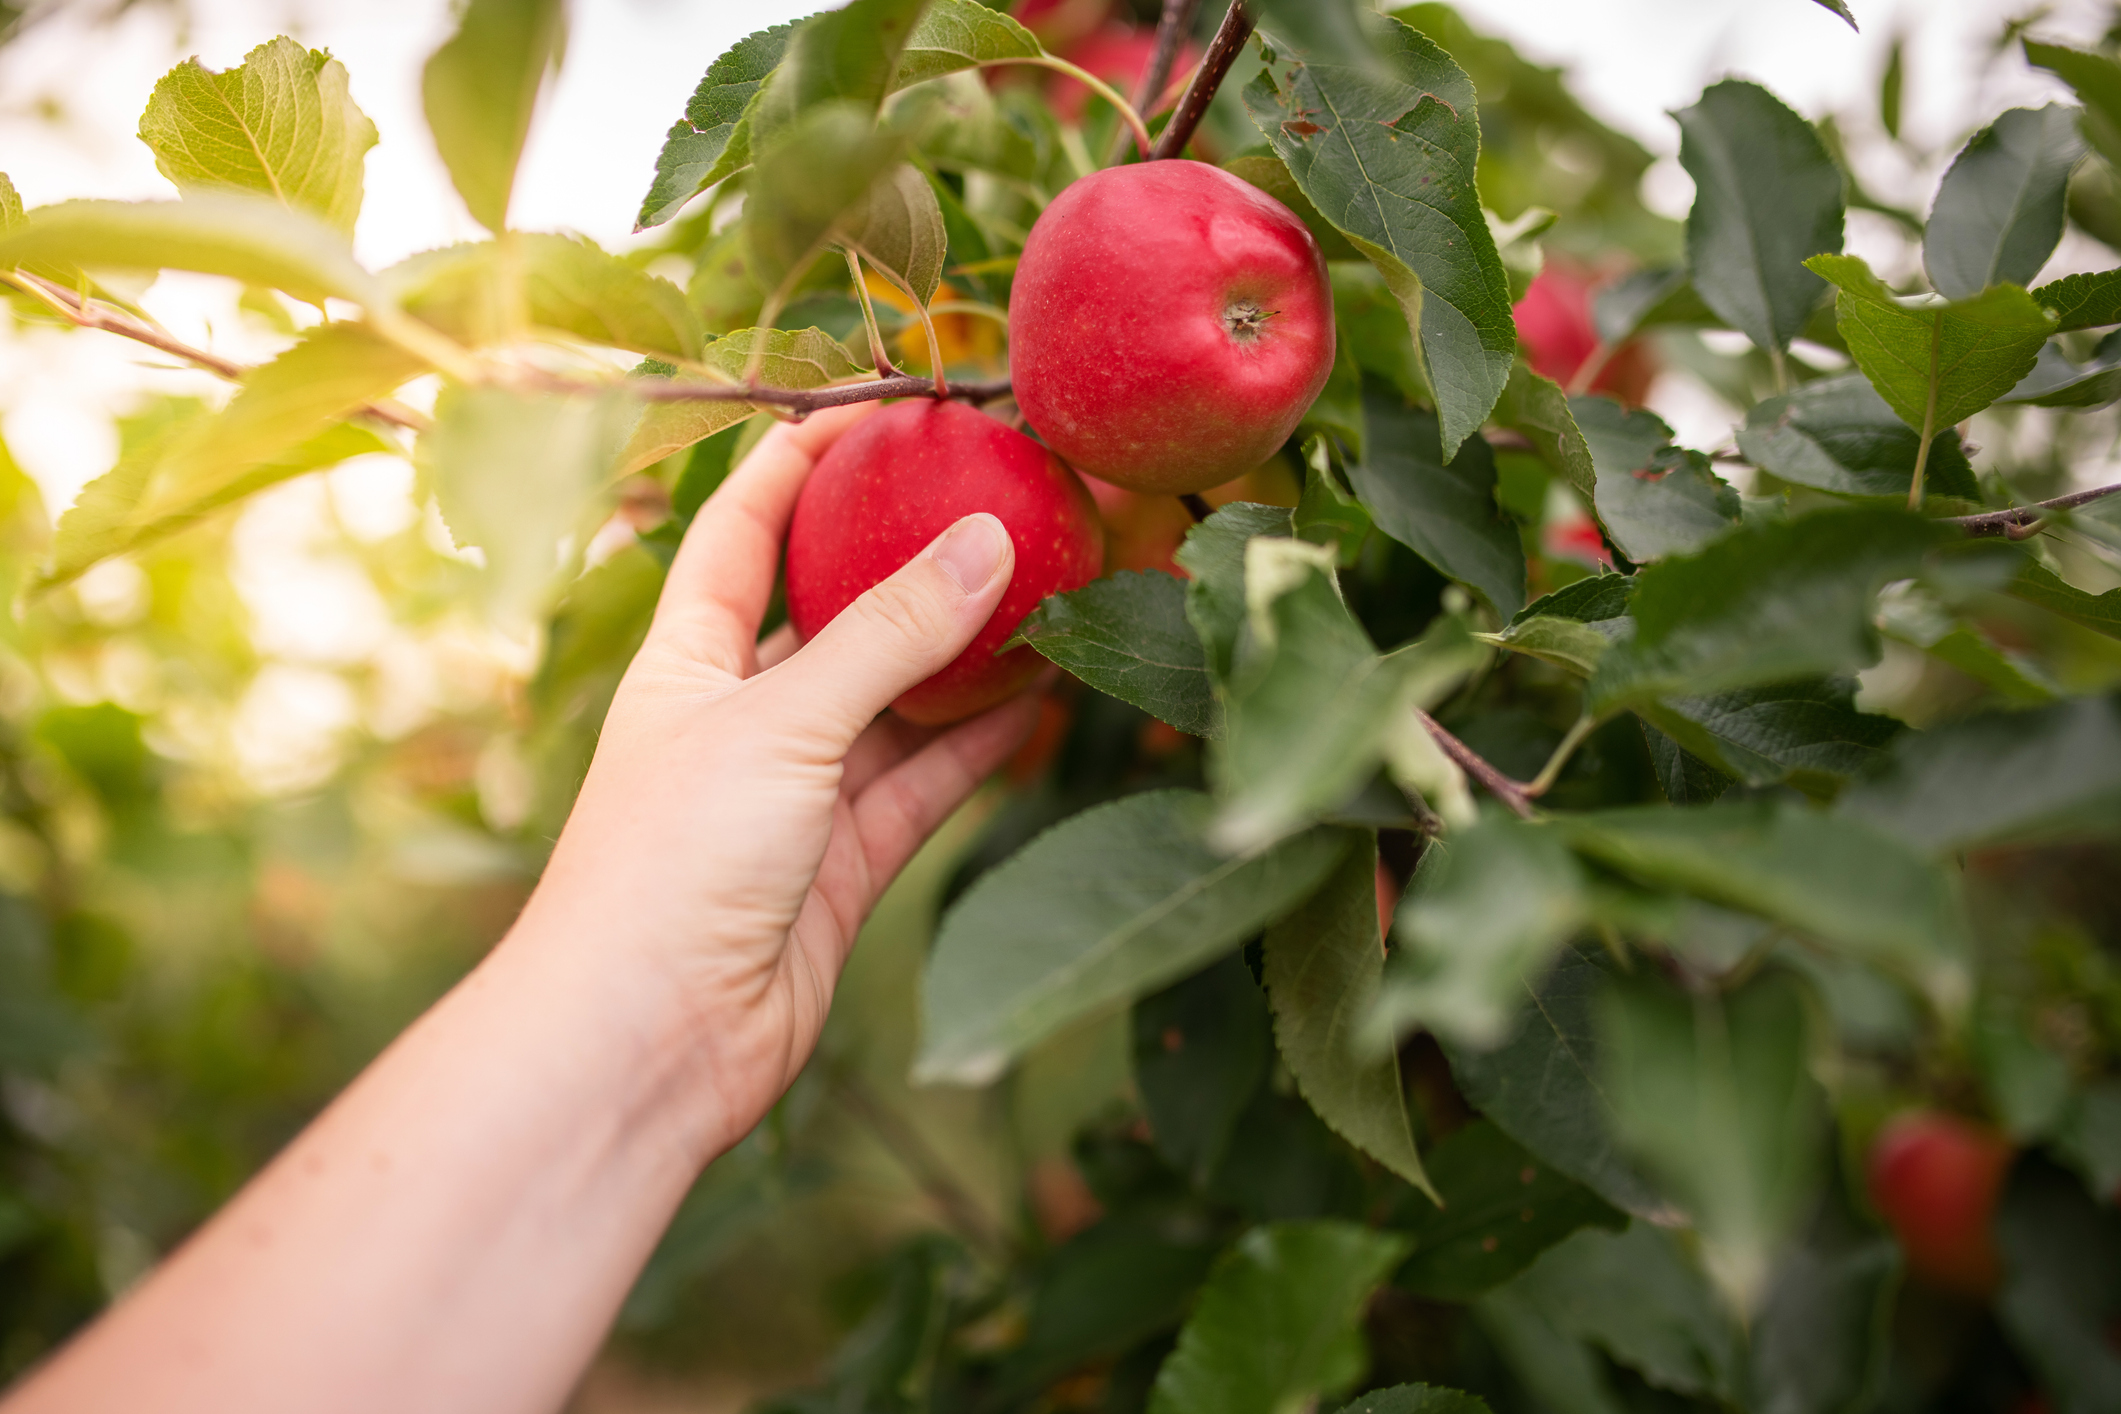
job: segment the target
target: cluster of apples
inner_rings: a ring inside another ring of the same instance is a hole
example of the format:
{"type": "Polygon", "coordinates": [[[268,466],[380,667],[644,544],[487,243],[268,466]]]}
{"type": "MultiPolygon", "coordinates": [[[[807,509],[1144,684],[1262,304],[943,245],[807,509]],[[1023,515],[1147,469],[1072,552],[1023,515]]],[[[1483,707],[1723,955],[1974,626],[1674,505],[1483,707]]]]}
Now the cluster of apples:
{"type": "Polygon", "coordinates": [[[1106,168],[1066,187],[1030,231],[1016,274],[1010,309],[1011,373],[1017,408],[1041,442],[960,401],[917,399],[886,406],[833,445],[806,482],[791,523],[785,568],[789,617],[805,640],[959,519],[984,510],[1002,520],[1016,549],[1015,575],[988,624],[956,660],[893,703],[900,716],[932,726],[966,718],[1019,692],[1040,669],[1029,648],[996,653],[1041,598],[1085,585],[1103,571],[1104,533],[1095,502],[1077,470],[1126,491],[1172,498],[1229,483],[1276,454],[1324,385],[1334,360],[1333,304],[1324,261],[1311,232],[1284,205],[1217,167],[1182,159],[1106,168]]]}

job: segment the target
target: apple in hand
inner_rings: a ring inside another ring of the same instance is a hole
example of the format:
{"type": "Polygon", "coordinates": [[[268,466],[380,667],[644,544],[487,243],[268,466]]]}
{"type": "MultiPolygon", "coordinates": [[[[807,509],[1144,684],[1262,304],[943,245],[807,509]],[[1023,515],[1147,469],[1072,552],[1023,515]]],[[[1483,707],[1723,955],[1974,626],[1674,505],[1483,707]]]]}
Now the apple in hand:
{"type": "Polygon", "coordinates": [[[1049,594],[1079,588],[1100,574],[1103,536],[1094,504],[1079,479],[1044,446],[960,402],[921,400],[889,405],[840,438],[818,462],[798,498],[788,535],[785,596],[798,636],[807,641],[869,588],[889,577],[961,517],[991,512],[1006,526],[1015,550],[1014,575],[989,621],[958,658],[894,702],[897,713],[919,724],[936,725],[961,720],[1009,698],[1038,674],[1043,661],[1027,646],[996,655],[1027,613],[1049,594]]]}
{"type": "Polygon", "coordinates": [[[1910,1271],[1935,1286],[1975,1298],[1990,1294],[2001,1275],[1991,1222],[2014,1154],[2006,1138],[1992,1129],[1937,1111],[1910,1111],[1891,1119],[1874,1143],[1869,1158],[1869,1187],[1873,1205],[1898,1237],[1910,1271]]]}
{"type": "MultiPolygon", "coordinates": [[[[1567,389],[1600,345],[1592,313],[1593,281],[1575,268],[1550,259],[1513,310],[1519,340],[1530,368],[1567,389]]],[[[1634,407],[1642,404],[1658,369],[1647,347],[1633,340],[1614,351],[1591,380],[1589,392],[1609,394],[1634,407]]]]}
{"type": "Polygon", "coordinates": [[[1323,259],[1309,231],[1284,205],[1221,169],[1184,159],[1107,168],[1070,184],[1046,207],[1029,234],[1014,281],[1011,304],[1011,363],[1015,394],[1027,421],[1050,446],[1079,470],[1127,489],[1165,494],[1197,492],[1244,475],[1279,450],[1328,379],[1335,353],[1332,297],[1323,259]]]}

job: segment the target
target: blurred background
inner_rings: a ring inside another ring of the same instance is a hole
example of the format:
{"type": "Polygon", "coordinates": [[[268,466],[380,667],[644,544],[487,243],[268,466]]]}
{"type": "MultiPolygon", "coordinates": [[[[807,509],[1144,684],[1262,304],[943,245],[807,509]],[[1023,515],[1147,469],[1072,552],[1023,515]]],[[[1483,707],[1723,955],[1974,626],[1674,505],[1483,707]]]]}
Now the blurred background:
{"type": "MultiPolygon", "coordinates": [[[[146,554],[109,563],[0,626],[0,1382],[141,1276],[507,927],[558,827],[661,572],[624,508],[587,556],[593,567],[540,634],[501,633],[467,608],[466,568],[401,458],[376,453],[283,486],[146,554]]],[[[706,1177],[626,1310],[615,1344],[581,1396],[581,1409],[723,1409],[815,1366],[876,1278],[863,1263],[915,1227],[1014,1223],[1023,1202],[1049,1234],[1079,1226],[1087,1195],[1060,1157],[1082,1124],[1126,1109],[1125,1019],[1054,1042],[995,1092],[914,1093],[904,1088],[919,960],[939,899],[993,812],[1017,808],[1004,782],[943,834],[893,892],[866,935],[820,1062],[770,1124],[706,1177]]],[[[1944,167],[1972,129],[2008,105],[2070,99],[2058,79],[2025,66],[2015,35],[2111,44],[2116,12],[2092,0],[1852,0],[1861,34],[1808,0],[1469,0],[1454,7],[1468,30],[1515,48],[1455,49],[1482,86],[1483,119],[1518,124],[1483,189],[1505,218],[1536,202],[1563,212],[1549,248],[1593,266],[1616,249],[1673,253],[1692,193],[1667,114],[1726,73],[1757,79],[1837,136],[1863,194],[1849,214],[1849,248],[1893,280],[1919,269],[1900,211],[1925,211],[1944,167]],[[1545,104],[1522,61],[1560,69],[1582,108],[1545,104]]],[[[435,155],[419,112],[419,66],[450,30],[444,0],[71,0],[0,3],[0,163],[31,207],[76,196],[147,198],[171,194],[133,130],[156,78],[188,54],[219,70],[280,32],[335,53],[379,131],[356,252],[372,267],[477,234],[435,155]]],[[[587,0],[576,5],[565,65],[533,132],[514,211],[522,228],[574,230],[623,250],[662,139],[707,64],[744,33],[808,13],[818,0],[587,0]]],[[[16,324],[0,310],[0,562],[16,584],[52,518],[186,399],[222,399],[226,387],[115,338],[16,324]]],[[[1729,441],[1744,339],[1687,332],[1658,346],[1645,396],[1691,447],[1729,441]]],[[[290,313],[220,281],[170,274],[132,293],[179,338],[249,362],[285,346],[290,313]]],[[[2113,477],[2113,419],[2061,449],[2037,415],[2002,414],[1976,428],[2009,472],[2014,446],[2038,449],[2017,485],[2031,493],[2113,477]]],[[[2093,192],[2047,274],[2110,268],[2093,192]]],[[[1063,745],[1058,726],[1016,770],[1028,782],[1063,745]]],[[[1887,709],[1904,662],[1888,659],[1866,684],[1887,709]]],[[[1069,740],[1140,724],[1085,711],[1069,740]]]]}

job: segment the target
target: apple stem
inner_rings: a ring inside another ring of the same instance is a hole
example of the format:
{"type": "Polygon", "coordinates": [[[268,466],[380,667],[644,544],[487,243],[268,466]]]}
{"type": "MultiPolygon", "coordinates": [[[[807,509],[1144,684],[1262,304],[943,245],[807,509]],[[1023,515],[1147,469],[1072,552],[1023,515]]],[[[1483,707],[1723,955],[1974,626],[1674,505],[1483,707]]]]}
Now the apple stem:
{"type": "Polygon", "coordinates": [[[1172,117],[1148,154],[1153,161],[1180,157],[1201,122],[1211,102],[1257,23],[1241,0],[1233,0],[1172,117]]]}
{"type": "Polygon", "coordinates": [[[844,250],[852,284],[861,308],[875,368],[880,377],[891,377],[898,371],[888,357],[865,280],[859,257],[852,248],[844,250]]]}
{"type": "Polygon", "coordinates": [[[931,368],[936,398],[947,400],[950,396],[939,339],[932,315],[925,305],[915,298],[915,311],[923,327],[930,353],[931,368]]]}
{"type": "Polygon", "coordinates": [[[1182,493],[1179,498],[1196,523],[1205,522],[1213,512],[1213,508],[1198,493],[1182,493]]]}

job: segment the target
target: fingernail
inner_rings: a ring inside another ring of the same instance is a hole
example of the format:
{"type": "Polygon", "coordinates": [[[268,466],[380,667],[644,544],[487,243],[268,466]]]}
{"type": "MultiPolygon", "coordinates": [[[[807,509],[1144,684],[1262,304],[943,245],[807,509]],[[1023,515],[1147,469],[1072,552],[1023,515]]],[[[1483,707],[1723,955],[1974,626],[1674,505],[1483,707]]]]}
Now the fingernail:
{"type": "Polygon", "coordinates": [[[972,594],[989,582],[999,567],[1007,544],[1006,531],[997,518],[985,512],[960,519],[931,546],[930,553],[967,595],[972,594]]]}

